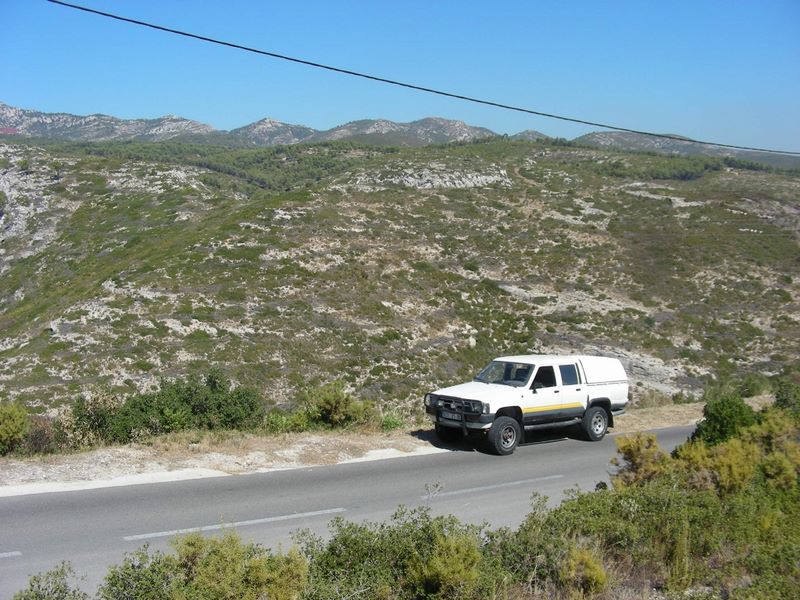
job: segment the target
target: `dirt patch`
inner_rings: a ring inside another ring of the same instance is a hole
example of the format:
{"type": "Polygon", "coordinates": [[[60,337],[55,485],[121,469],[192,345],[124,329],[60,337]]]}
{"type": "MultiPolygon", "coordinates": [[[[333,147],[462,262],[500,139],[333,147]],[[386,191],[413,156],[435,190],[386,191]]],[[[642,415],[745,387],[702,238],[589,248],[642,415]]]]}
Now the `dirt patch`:
{"type": "MultiPolygon", "coordinates": [[[[108,481],[121,478],[154,474],[184,474],[190,469],[205,474],[237,474],[334,464],[351,461],[419,454],[438,451],[428,425],[388,433],[356,431],[318,432],[263,436],[234,432],[184,432],[156,439],[150,443],[98,449],[82,453],[53,455],[25,458],[0,458],[0,487],[42,484],[108,481]]],[[[631,410],[615,419],[614,433],[624,434],[673,426],[693,425],[702,418],[703,404],[696,403],[631,410]]],[[[768,395],[747,400],[753,408],[760,409],[773,401],[768,395]]]]}

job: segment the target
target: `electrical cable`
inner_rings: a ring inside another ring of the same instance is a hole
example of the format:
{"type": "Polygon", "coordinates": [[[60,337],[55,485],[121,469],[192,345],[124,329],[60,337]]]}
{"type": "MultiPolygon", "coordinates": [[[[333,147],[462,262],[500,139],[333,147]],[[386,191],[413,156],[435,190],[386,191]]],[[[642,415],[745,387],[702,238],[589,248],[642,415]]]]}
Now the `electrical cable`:
{"type": "Polygon", "coordinates": [[[766,153],[790,155],[800,155],[800,152],[787,151],[703,141],[670,134],[661,134],[617,126],[576,118],[558,115],[472,97],[390,79],[280,54],[175,29],[58,0],[46,0],[50,3],[124,22],[227,47],[330,71],[437,95],[513,111],[559,120],[624,132],[689,143],[766,153]]]}

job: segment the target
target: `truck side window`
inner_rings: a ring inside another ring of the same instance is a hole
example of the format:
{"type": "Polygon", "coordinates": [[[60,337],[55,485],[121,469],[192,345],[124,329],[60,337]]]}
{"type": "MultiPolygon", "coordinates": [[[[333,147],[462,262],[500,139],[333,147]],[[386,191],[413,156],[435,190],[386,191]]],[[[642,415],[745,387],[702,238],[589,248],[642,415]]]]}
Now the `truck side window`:
{"type": "Polygon", "coordinates": [[[563,385],[576,385],[580,383],[579,376],[575,364],[571,364],[569,365],[560,365],[559,368],[563,385]]]}
{"type": "Polygon", "coordinates": [[[539,368],[533,381],[532,387],[537,388],[555,387],[557,385],[554,368],[551,366],[544,366],[539,368]]]}

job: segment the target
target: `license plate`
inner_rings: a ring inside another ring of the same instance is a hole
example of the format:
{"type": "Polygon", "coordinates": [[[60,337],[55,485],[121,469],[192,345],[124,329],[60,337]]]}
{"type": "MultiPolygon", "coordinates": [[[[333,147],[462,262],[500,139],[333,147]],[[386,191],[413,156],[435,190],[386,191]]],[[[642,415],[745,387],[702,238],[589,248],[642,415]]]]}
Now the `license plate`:
{"type": "Polygon", "coordinates": [[[463,416],[459,414],[446,411],[442,411],[441,413],[441,417],[446,419],[453,420],[461,421],[463,416]]]}

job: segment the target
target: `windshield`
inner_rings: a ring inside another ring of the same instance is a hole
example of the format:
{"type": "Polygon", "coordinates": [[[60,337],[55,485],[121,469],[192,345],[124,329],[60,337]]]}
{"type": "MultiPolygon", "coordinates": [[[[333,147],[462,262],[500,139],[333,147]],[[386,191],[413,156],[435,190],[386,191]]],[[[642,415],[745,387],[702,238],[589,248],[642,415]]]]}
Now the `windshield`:
{"type": "Polygon", "coordinates": [[[526,384],[534,368],[534,365],[524,363],[520,363],[501,361],[491,361],[474,379],[474,381],[507,385],[514,387],[520,387],[526,384]]]}

